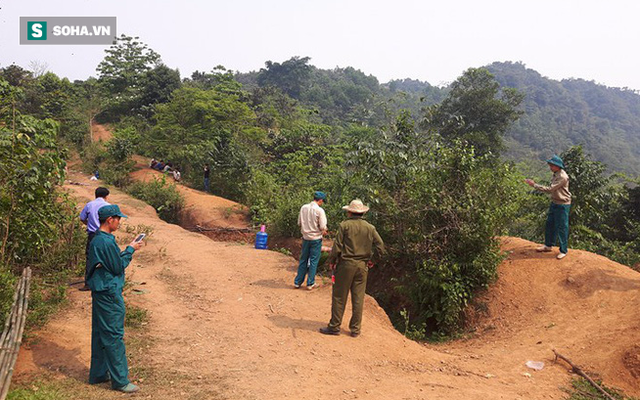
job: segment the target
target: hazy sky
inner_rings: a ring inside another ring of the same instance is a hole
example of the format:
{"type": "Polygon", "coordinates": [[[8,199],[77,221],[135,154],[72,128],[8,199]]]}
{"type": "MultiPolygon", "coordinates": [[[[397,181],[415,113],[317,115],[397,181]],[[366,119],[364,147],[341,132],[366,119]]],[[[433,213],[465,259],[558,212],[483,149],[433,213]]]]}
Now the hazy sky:
{"type": "Polygon", "coordinates": [[[441,85],[454,80],[467,68],[483,66],[495,61],[520,61],[543,75],[554,79],[581,78],[612,86],[640,90],[640,0],[437,0],[341,0],[229,0],[225,1],[167,0],[0,0],[0,68],[15,63],[27,68],[31,61],[45,62],[56,74],[76,80],[96,75],[95,68],[104,56],[105,46],[19,46],[19,16],[117,16],[118,32],[138,37],[161,55],[165,64],[180,70],[182,77],[189,76],[194,70],[209,71],[217,65],[244,72],[260,69],[266,60],[281,62],[293,56],[309,56],[313,65],[324,68],[352,66],[383,81],[407,77],[441,85]]]}

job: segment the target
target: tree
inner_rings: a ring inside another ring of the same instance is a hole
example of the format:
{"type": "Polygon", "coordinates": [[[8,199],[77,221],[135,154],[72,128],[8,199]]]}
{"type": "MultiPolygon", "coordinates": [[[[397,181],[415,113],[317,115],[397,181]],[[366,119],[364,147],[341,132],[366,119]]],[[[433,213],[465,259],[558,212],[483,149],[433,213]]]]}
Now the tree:
{"type": "Polygon", "coordinates": [[[472,147],[460,140],[452,140],[445,146],[434,132],[418,131],[407,113],[401,113],[393,126],[366,141],[355,140],[353,151],[348,154],[346,181],[353,193],[372,205],[371,219],[384,239],[389,251],[385,264],[384,272],[372,271],[371,282],[374,287],[381,281],[395,280],[398,291],[390,293],[385,287],[385,294],[379,301],[391,312],[392,320],[414,326],[415,335],[424,338],[427,328],[450,333],[460,327],[463,311],[478,289],[486,287],[496,275],[496,268],[501,259],[497,238],[515,214],[515,197],[520,184],[510,164],[488,165],[489,155],[479,156],[472,147]],[[398,315],[404,306],[412,318],[400,322],[398,315]]]}
{"type": "Polygon", "coordinates": [[[240,100],[239,96],[214,89],[204,90],[193,87],[184,86],[174,92],[170,102],[157,105],[155,117],[157,124],[144,142],[148,153],[179,165],[185,180],[200,184],[201,180],[201,166],[205,163],[211,164],[212,168],[211,182],[218,194],[238,198],[239,194],[239,185],[243,180],[246,173],[248,164],[246,152],[260,141],[263,131],[256,127],[255,115],[247,105],[240,100]]]}
{"type": "Polygon", "coordinates": [[[477,154],[481,155],[492,154],[496,159],[504,148],[503,137],[508,128],[522,113],[518,108],[525,96],[514,89],[508,88],[501,89],[493,75],[483,68],[476,69],[472,68],[467,71],[451,85],[451,91],[442,103],[430,108],[423,122],[423,126],[437,130],[444,139],[449,142],[460,140],[474,146],[477,154]]]}
{"type": "Polygon", "coordinates": [[[153,105],[161,103],[165,103],[169,101],[173,92],[181,87],[180,75],[178,70],[173,70],[163,64],[159,64],[154,68],[146,72],[144,76],[142,89],[136,106],[146,117],[150,117],[153,113],[153,105]]]}
{"type": "Polygon", "coordinates": [[[606,166],[599,162],[591,160],[584,152],[582,146],[574,146],[559,155],[565,164],[570,184],[570,190],[572,194],[571,226],[583,225],[597,231],[606,222],[608,205],[615,195],[608,190],[611,182],[611,176],[605,174],[606,166]]]}
{"type": "Polygon", "coordinates": [[[65,116],[71,99],[73,94],[73,89],[72,85],[67,78],[60,79],[58,76],[51,72],[47,72],[37,78],[38,90],[38,95],[41,103],[40,107],[42,115],[47,118],[53,118],[59,120],[65,116]]]}
{"type": "Polygon", "coordinates": [[[310,75],[312,67],[308,64],[310,57],[301,57],[295,56],[288,60],[280,63],[269,61],[265,62],[265,68],[262,68],[258,74],[257,81],[260,86],[274,86],[278,87],[291,97],[299,98],[302,91],[310,75]]]}
{"type": "Polygon", "coordinates": [[[122,34],[110,48],[105,50],[106,56],[96,69],[99,74],[99,81],[105,88],[110,95],[110,107],[112,116],[129,115],[139,100],[143,92],[145,80],[149,71],[160,63],[160,55],[138,40],[138,37],[132,37],[122,34]]]}
{"type": "Polygon", "coordinates": [[[105,85],[111,94],[120,94],[132,88],[141,88],[145,74],[160,62],[160,55],[138,40],[138,37],[132,37],[122,34],[110,48],[105,51],[106,55],[102,62],[98,65],[97,70],[101,83],[105,85]]]}
{"type": "Polygon", "coordinates": [[[223,65],[218,65],[208,73],[197,71],[193,72],[191,76],[191,82],[193,85],[202,89],[214,89],[229,93],[239,94],[242,86],[235,78],[233,71],[226,69],[223,65]]]}

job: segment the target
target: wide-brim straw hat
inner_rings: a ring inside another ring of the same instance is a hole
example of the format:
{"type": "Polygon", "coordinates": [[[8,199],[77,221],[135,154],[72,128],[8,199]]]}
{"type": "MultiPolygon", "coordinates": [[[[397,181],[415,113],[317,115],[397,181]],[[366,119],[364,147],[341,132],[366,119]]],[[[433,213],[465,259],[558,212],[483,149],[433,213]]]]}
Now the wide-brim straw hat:
{"type": "Polygon", "coordinates": [[[357,199],[355,199],[351,201],[349,205],[343,206],[342,209],[353,213],[360,214],[366,213],[369,209],[369,207],[363,204],[361,200],[357,199]]]}

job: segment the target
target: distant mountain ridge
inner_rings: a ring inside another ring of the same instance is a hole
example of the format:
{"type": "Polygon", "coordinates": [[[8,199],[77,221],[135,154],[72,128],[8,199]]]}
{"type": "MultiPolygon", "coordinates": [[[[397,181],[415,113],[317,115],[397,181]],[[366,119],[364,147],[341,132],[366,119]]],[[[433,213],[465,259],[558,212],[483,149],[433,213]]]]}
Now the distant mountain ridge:
{"type": "MultiPolygon", "coordinates": [[[[509,130],[505,138],[507,149],[505,156],[516,161],[525,161],[532,165],[554,154],[559,154],[574,145],[581,145],[592,158],[607,165],[608,170],[640,175],[640,94],[632,90],[608,87],[581,79],[567,79],[560,81],[547,78],[519,62],[496,62],[485,66],[502,86],[515,88],[525,93],[525,99],[522,105],[524,114],[509,130]]],[[[309,58],[294,57],[282,63],[266,62],[267,68],[254,72],[237,74],[236,79],[249,89],[261,86],[277,86],[286,94],[317,113],[322,122],[334,126],[346,126],[353,123],[375,126],[389,125],[389,116],[400,110],[409,110],[416,120],[421,117],[423,108],[441,102],[446,96],[450,88],[434,86],[426,82],[408,78],[379,83],[378,79],[352,67],[329,69],[321,69],[308,64],[309,58]]]]}
{"type": "Polygon", "coordinates": [[[532,157],[543,159],[554,153],[558,154],[573,145],[580,145],[598,161],[605,163],[610,170],[626,172],[636,175],[640,174],[640,95],[632,90],[608,87],[581,79],[568,79],[557,81],[542,76],[534,70],[526,68],[523,63],[497,62],[486,67],[495,77],[501,86],[516,88],[526,94],[523,106],[525,112],[509,131],[506,139],[508,147],[507,157],[519,160],[532,157]]]}

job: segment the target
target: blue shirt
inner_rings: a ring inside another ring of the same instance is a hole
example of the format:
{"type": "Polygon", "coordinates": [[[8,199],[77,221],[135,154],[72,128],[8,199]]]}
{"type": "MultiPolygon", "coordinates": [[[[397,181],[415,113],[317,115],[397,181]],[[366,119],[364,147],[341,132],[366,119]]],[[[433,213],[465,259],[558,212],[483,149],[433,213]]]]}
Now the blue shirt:
{"type": "Polygon", "coordinates": [[[115,237],[111,234],[98,230],[90,244],[88,256],[89,266],[87,283],[91,290],[99,292],[109,290],[122,291],[125,281],[125,269],[131,261],[134,252],[134,248],[128,245],[123,252],[116,242],[115,237]]]}
{"type": "Polygon", "coordinates": [[[98,215],[98,210],[103,206],[110,204],[104,200],[106,199],[99,197],[94,200],[87,203],[83,209],[80,214],[80,219],[87,222],[87,232],[91,233],[95,232],[99,230],[100,226],[98,215]]]}

